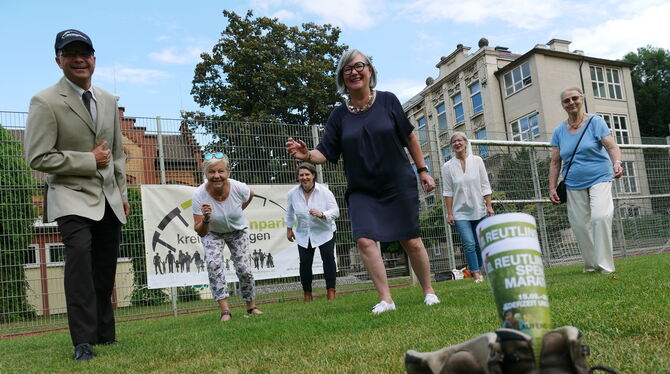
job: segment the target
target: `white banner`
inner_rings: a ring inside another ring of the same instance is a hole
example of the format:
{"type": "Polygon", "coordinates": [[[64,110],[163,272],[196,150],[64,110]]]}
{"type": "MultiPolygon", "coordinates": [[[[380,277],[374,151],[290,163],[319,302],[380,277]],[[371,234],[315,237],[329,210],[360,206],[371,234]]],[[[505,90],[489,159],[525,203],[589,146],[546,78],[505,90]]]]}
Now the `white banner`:
{"type": "MultiPolygon", "coordinates": [[[[193,229],[192,196],[195,187],[179,185],[141,185],[148,288],[161,288],[209,284],[208,276],[201,239],[193,229]]],[[[249,253],[255,279],[269,279],[294,276],[299,276],[299,257],[296,243],[289,242],[286,238],[285,216],[288,192],[294,185],[249,185],[256,195],[244,213],[249,222],[249,230],[250,242],[249,253]]],[[[227,245],[224,251],[226,281],[231,282],[238,282],[227,245]]],[[[319,252],[317,249],[314,255],[313,274],[323,274],[323,267],[319,252]]]]}

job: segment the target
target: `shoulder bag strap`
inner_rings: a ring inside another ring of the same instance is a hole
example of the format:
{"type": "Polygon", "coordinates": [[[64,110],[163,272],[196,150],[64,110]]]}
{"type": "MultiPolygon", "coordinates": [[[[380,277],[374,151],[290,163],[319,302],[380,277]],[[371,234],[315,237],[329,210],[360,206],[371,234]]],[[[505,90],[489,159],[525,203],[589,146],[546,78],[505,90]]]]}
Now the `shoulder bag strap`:
{"type": "Polygon", "coordinates": [[[578,141],[577,145],[576,145],[572,155],[565,174],[563,180],[567,179],[567,176],[572,164],[572,162],[576,153],[578,147],[584,135],[587,131],[591,121],[595,115],[592,115],[589,119],[585,128],[578,141]]]}

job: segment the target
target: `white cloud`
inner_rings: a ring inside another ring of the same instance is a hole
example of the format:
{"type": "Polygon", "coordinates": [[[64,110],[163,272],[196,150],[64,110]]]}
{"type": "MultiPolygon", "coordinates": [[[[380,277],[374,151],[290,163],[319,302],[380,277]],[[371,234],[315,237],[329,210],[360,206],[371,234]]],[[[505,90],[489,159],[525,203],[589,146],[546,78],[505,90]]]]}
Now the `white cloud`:
{"type": "Polygon", "coordinates": [[[293,12],[283,9],[274,13],[269,17],[271,18],[275,18],[279,19],[282,23],[286,23],[289,21],[293,20],[297,20],[299,17],[293,12]]]}
{"type": "Polygon", "coordinates": [[[97,67],[95,73],[96,78],[109,82],[125,82],[143,84],[150,84],[157,80],[161,80],[169,77],[171,75],[163,71],[151,69],[132,68],[120,65],[109,67],[97,67]]]}
{"type": "Polygon", "coordinates": [[[253,8],[269,13],[271,9],[277,9],[272,16],[284,20],[288,20],[287,16],[291,16],[290,20],[304,19],[321,23],[327,23],[336,26],[362,30],[374,26],[376,22],[386,9],[385,4],[385,0],[344,0],[330,1],[322,0],[318,1],[310,0],[267,0],[260,1],[256,0],[251,2],[253,8]],[[319,21],[313,19],[315,15],[319,21]]]}
{"type": "MultiPolygon", "coordinates": [[[[628,15],[638,13],[641,9],[645,9],[662,5],[667,3],[667,0],[609,0],[609,2],[615,3],[611,5],[617,6],[615,11],[621,15],[628,15]]],[[[605,8],[613,8],[609,6],[605,8]]]]}
{"type": "Polygon", "coordinates": [[[318,15],[324,22],[339,26],[357,29],[366,29],[372,27],[376,22],[376,18],[380,16],[385,10],[385,5],[383,0],[369,0],[365,1],[357,0],[322,1],[304,0],[296,0],[297,5],[303,8],[306,11],[318,15]]]}
{"type": "Polygon", "coordinates": [[[393,93],[397,96],[401,103],[403,103],[419,93],[422,90],[426,87],[425,82],[423,82],[407,79],[402,78],[384,82],[379,82],[376,88],[383,91],[389,91],[393,93]]]}
{"type": "Polygon", "coordinates": [[[202,48],[193,47],[189,47],[184,50],[177,49],[176,47],[168,47],[159,52],[153,52],[148,55],[153,59],[164,63],[181,65],[186,64],[194,64],[199,62],[199,57],[203,50],[202,48]]]}
{"type": "Polygon", "coordinates": [[[560,0],[546,0],[542,1],[530,0],[417,0],[412,2],[397,5],[399,12],[408,14],[412,20],[419,22],[442,20],[448,20],[458,23],[472,23],[479,24],[501,20],[516,27],[524,29],[539,29],[549,24],[551,20],[560,16],[565,6],[564,2],[560,0]]]}
{"type": "Polygon", "coordinates": [[[627,52],[635,52],[637,48],[649,45],[670,49],[670,23],[667,18],[670,13],[670,4],[665,4],[644,8],[637,14],[626,14],[625,18],[611,19],[588,28],[578,28],[571,32],[571,37],[574,42],[570,48],[584,50],[586,55],[612,59],[621,59],[627,52]]]}
{"type": "MultiPolygon", "coordinates": [[[[263,13],[268,11],[269,9],[279,7],[286,3],[286,0],[251,0],[250,3],[249,8],[255,10],[259,10],[263,13]]],[[[246,12],[242,13],[238,14],[242,16],[247,13],[246,12]]],[[[256,12],[254,12],[254,13],[256,17],[256,12]]]]}

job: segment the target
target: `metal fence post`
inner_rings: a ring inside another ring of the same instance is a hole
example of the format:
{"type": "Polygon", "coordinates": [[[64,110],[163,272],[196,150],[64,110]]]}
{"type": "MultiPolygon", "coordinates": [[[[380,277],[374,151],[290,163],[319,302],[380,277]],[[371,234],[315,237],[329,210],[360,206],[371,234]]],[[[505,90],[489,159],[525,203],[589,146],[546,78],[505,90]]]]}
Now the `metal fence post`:
{"type": "MultiPolygon", "coordinates": [[[[165,157],[163,141],[162,136],[161,120],[160,116],[157,116],[156,119],[158,151],[159,169],[160,180],[162,185],[166,185],[166,178],[165,157]]],[[[176,287],[170,287],[170,296],[172,307],[173,316],[178,316],[177,295],[178,295],[176,287]]]]}
{"type": "MultiPolygon", "coordinates": [[[[548,248],[549,244],[547,233],[547,227],[544,212],[544,208],[542,203],[537,203],[536,205],[540,238],[542,243],[541,251],[542,251],[544,266],[547,267],[551,263],[549,258],[551,253],[550,249],[548,248]]],[[[539,173],[537,167],[536,152],[534,147],[530,147],[530,164],[531,168],[534,193],[536,199],[542,199],[542,194],[539,173]]]]}
{"type": "MultiPolygon", "coordinates": [[[[613,215],[618,219],[616,219],[617,231],[618,231],[617,235],[622,252],[623,257],[627,257],[626,240],[624,231],[624,227],[621,214],[617,214],[619,211],[619,199],[613,199],[614,209],[613,215]]],[[[615,190],[616,181],[612,181],[612,190],[615,190]]],[[[613,195],[616,194],[616,191],[613,191],[613,195]]]]}

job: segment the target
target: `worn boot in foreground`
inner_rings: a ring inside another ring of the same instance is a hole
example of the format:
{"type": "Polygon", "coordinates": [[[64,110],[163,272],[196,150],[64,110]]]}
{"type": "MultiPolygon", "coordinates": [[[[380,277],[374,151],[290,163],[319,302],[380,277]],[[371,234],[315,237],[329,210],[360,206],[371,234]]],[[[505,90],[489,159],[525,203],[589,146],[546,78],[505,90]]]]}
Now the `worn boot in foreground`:
{"type": "Polygon", "coordinates": [[[476,374],[488,374],[488,361],[497,338],[496,333],[487,333],[474,338],[466,342],[441,349],[437,351],[422,353],[411,350],[407,351],[405,355],[405,361],[406,369],[409,374],[429,374],[433,373],[456,374],[463,374],[467,373],[476,374]]]}
{"type": "Polygon", "coordinates": [[[502,328],[491,333],[483,334],[466,342],[432,352],[422,353],[410,350],[406,352],[405,359],[406,370],[410,374],[509,374],[535,374],[535,362],[531,344],[531,340],[529,336],[516,330],[502,328]]]}
{"type": "Polygon", "coordinates": [[[581,334],[578,329],[572,326],[564,326],[547,332],[543,337],[542,348],[540,359],[540,366],[541,374],[585,374],[597,372],[597,371],[609,373],[618,374],[616,370],[607,367],[595,366],[589,370],[586,360],[586,356],[590,353],[587,345],[581,344],[581,334]]]}
{"type": "Polygon", "coordinates": [[[494,346],[488,363],[491,374],[508,374],[512,373],[519,374],[536,374],[535,360],[530,336],[517,330],[506,328],[496,329],[497,340],[494,346]]]}
{"type": "Polygon", "coordinates": [[[544,335],[538,372],[536,366],[530,336],[516,330],[504,328],[482,335],[463,343],[441,349],[433,352],[421,353],[411,350],[406,352],[405,359],[406,371],[411,374],[536,374],[589,374],[599,372],[614,374],[619,374],[616,370],[601,366],[595,366],[589,369],[585,358],[589,353],[588,347],[581,344],[579,330],[571,326],[565,326],[550,331],[544,335]]]}

